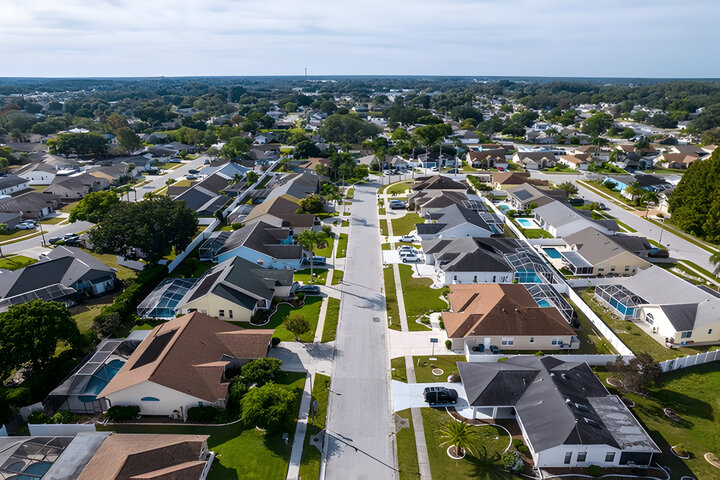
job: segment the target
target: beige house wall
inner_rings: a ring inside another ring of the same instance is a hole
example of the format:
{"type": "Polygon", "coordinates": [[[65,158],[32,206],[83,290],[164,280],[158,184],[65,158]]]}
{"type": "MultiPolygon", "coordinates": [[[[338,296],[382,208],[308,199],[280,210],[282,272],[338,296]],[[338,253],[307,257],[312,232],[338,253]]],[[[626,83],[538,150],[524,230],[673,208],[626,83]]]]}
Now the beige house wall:
{"type": "Polygon", "coordinates": [[[249,322],[253,314],[253,311],[247,309],[243,306],[220,297],[212,293],[209,293],[187,304],[182,309],[182,313],[184,314],[194,310],[198,311],[222,320],[228,320],[245,322],[249,322]],[[220,316],[220,310],[223,310],[224,315],[220,316]]]}

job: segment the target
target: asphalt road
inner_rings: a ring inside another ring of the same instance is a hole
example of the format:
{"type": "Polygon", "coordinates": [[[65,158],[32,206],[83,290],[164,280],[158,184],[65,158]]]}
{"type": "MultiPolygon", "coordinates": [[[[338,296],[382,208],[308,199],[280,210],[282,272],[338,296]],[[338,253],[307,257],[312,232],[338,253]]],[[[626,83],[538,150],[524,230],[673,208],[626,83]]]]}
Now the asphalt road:
{"type": "MultiPolygon", "coordinates": [[[[188,173],[192,169],[200,170],[203,166],[205,161],[211,159],[207,156],[203,155],[198,158],[189,162],[183,164],[179,167],[172,170],[166,171],[159,175],[148,175],[144,178],[150,180],[150,182],[136,189],[137,196],[130,192],[129,201],[138,201],[142,200],[145,193],[152,192],[164,186],[168,179],[182,180],[188,173]]],[[[129,196],[123,196],[123,199],[127,199],[129,196]]]]}
{"type": "Polygon", "coordinates": [[[356,185],[350,220],[350,231],[343,289],[329,404],[324,458],[323,479],[369,479],[376,480],[396,478],[391,420],[389,365],[386,330],[385,299],[382,290],[383,283],[376,190],[380,183],[356,185]]]}
{"type": "MultiPolygon", "coordinates": [[[[62,225],[42,225],[46,242],[53,237],[62,236],[68,233],[76,233],[87,230],[95,224],[83,221],[62,225]]],[[[42,236],[38,235],[29,239],[13,243],[2,245],[2,253],[6,255],[19,253],[29,249],[42,246],[42,236]]],[[[38,228],[27,233],[39,232],[38,228]]],[[[33,258],[38,257],[35,254],[33,258]]]]}
{"type": "MultiPolygon", "coordinates": [[[[660,243],[669,249],[671,256],[675,258],[688,260],[712,272],[715,267],[709,262],[710,253],[676,235],[669,231],[649,222],[626,210],[605,198],[578,184],[579,190],[578,195],[589,201],[601,202],[611,209],[606,212],[638,231],[635,235],[641,235],[660,243]]],[[[576,183],[578,175],[543,174],[542,172],[532,172],[533,177],[545,179],[558,183],[568,180],[576,183]]]]}

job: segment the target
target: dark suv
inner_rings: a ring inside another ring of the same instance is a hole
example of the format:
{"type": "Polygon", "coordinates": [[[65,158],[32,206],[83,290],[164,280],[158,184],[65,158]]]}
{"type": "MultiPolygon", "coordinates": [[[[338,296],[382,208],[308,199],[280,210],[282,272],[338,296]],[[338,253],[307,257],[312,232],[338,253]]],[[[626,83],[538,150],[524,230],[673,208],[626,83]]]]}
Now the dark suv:
{"type": "Polygon", "coordinates": [[[425,402],[430,405],[441,404],[457,404],[458,394],[456,390],[443,387],[426,387],[423,392],[425,402]]]}

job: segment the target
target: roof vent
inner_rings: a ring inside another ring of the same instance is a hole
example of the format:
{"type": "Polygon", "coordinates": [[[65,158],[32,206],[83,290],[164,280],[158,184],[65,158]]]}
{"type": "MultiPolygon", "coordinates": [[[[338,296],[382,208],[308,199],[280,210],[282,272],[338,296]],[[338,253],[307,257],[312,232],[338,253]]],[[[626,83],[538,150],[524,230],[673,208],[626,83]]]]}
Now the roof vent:
{"type": "Polygon", "coordinates": [[[567,377],[565,373],[562,373],[561,375],[563,379],[567,379],[567,377]]]}

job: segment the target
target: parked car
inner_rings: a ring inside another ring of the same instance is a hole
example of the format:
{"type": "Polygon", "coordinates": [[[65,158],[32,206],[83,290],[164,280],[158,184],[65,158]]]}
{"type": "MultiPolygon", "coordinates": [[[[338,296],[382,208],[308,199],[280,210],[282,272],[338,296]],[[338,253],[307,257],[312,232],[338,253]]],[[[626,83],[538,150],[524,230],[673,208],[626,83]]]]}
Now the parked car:
{"type": "Polygon", "coordinates": [[[189,180],[194,180],[198,179],[198,176],[194,174],[188,174],[187,176],[186,174],[186,179],[189,180]]]}
{"type": "Polygon", "coordinates": [[[63,237],[52,237],[49,239],[49,243],[54,245],[55,244],[59,242],[64,240],[63,237]]]}
{"type": "Polygon", "coordinates": [[[315,285],[302,285],[297,288],[296,293],[303,293],[307,295],[319,295],[321,294],[321,290],[319,286],[315,285]]]}
{"type": "Polygon", "coordinates": [[[403,263],[418,262],[419,258],[417,254],[412,252],[404,251],[405,252],[400,252],[400,257],[403,263]]]}
{"type": "Polygon", "coordinates": [[[651,248],[648,252],[648,256],[654,258],[669,258],[670,255],[668,250],[661,248],[651,248]]]}
{"type": "Polygon", "coordinates": [[[24,222],[18,223],[16,226],[17,229],[34,229],[37,227],[34,221],[24,221],[24,222]]]}
{"type": "Polygon", "coordinates": [[[430,405],[443,404],[456,404],[458,397],[457,390],[444,387],[426,387],[423,392],[424,401],[430,405]]]}
{"type": "Polygon", "coordinates": [[[415,255],[419,254],[419,250],[411,246],[405,245],[403,246],[402,246],[397,249],[400,254],[407,252],[417,254],[415,255]]]}
{"type": "Polygon", "coordinates": [[[402,236],[401,236],[399,241],[404,242],[411,242],[411,243],[415,241],[415,237],[412,235],[404,235],[402,236]]]}
{"type": "Polygon", "coordinates": [[[189,169],[188,172],[190,174],[198,174],[199,172],[198,170],[194,169],[189,169]]]}
{"type": "Polygon", "coordinates": [[[68,233],[63,236],[63,240],[68,240],[76,238],[79,238],[79,235],[76,233],[68,233]]]}
{"type": "Polygon", "coordinates": [[[599,203],[599,209],[604,211],[609,210],[611,209],[608,207],[603,203],[599,203]]]}
{"type": "Polygon", "coordinates": [[[400,200],[391,200],[389,203],[391,209],[404,209],[406,208],[406,204],[404,201],[400,200]]]}
{"type": "Polygon", "coordinates": [[[301,262],[304,265],[310,265],[311,263],[316,266],[321,265],[326,265],[326,257],[319,256],[315,256],[311,258],[309,257],[304,257],[301,262]]]}

